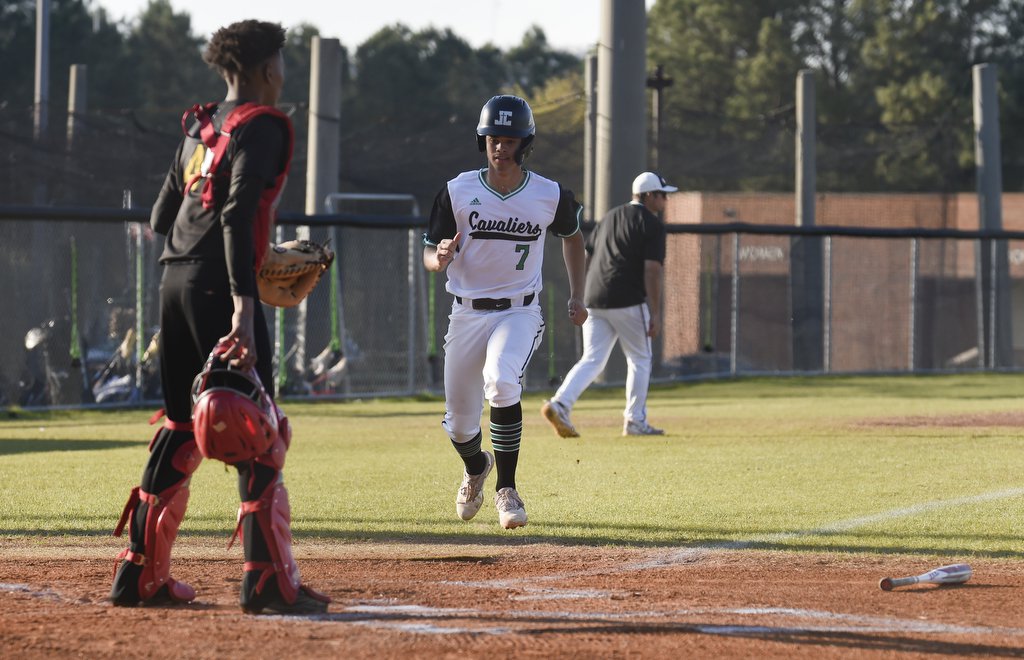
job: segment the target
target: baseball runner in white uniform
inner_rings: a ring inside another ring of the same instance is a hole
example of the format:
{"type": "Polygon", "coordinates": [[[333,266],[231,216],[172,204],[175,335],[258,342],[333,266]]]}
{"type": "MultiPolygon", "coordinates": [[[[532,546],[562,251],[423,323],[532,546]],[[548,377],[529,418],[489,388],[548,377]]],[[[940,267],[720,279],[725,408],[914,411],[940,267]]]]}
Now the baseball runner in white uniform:
{"type": "Polygon", "coordinates": [[[633,200],[611,209],[590,236],[586,296],[589,317],[582,329],[584,347],[583,355],[570,371],[554,396],[542,406],[541,413],[561,437],[575,437],[579,435],[568,414],[583,392],[605,368],[616,341],[620,341],[627,362],[626,405],[624,410],[623,435],[662,435],[663,431],[647,423],[646,403],[652,363],[651,339],[657,336],[661,325],[661,296],[666,240],[665,226],[657,215],[664,211],[668,193],[678,190],[654,172],[643,172],[635,178],[632,186],[633,200]]]}
{"type": "Polygon", "coordinates": [[[568,312],[571,322],[581,326],[588,316],[583,301],[585,281],[585,249],[579,223],[582,209],[571,191],[521,166],[534,145],[535,127],[532,112],[526,101],[514,95],[495,96],[483,106],[477,130],[478,147],[487,154],[487,168],[464,172],[448,182],[436,197],[424,238],[424,267],[431,272],[447,271],[446,290],[454,296],[449,327],[444,343],[446,410],[442,425],[464,463],[463,480],[456,497],[456,513],[464,520],[472,520],[482,505],[484,483],[492,468],[497,467],[496,502],[500,525],[507,530],[525,525],[528,519],[515,480],[522,430],[521,384],[528,362],[542,339],[544,326],[540,305],[544,243],[549,232],[563,239],[563,254],[570,285],[568,312]],[[487,398],[493,455],[481,448],[483,399],[487,398]]]}

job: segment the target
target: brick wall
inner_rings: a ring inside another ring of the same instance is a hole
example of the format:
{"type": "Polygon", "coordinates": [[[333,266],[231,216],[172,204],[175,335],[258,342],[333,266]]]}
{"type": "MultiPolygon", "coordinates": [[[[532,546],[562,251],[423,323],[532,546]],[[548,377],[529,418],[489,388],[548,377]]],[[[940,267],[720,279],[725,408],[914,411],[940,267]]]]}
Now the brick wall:
{"type": "MultiPolygon", "coordinates": [[[[916,308],[918,335],[915,347],[910,346],[910,240],[836,238],[832,242],[831,303],[831,368],[838,371],[905,369],[912,348],[917,366],[942,367],[951,356],[976,346],[974,297],[975,250],[973,241],[927,240],[918,242],[918,302],[916,308]]],[[[696,354],[729,353],[731,275],[735,254],[732,236],[670,235],[666,263],[664,361],[668,364],[691,361],[696,354]]],[[[749,327],[740,327],[738,353],[758,365],[786,369],[789,313],[789,239],[784,237],[741,235],[739,251],[741,317],[749,327]]],[[[820,193],[816,200],[816,225],[977,230],[978,206],[975,194],[856,194],[820,193]]],[[[670,195],[664,221],[671,224],[744,222],[754,224],[791,225],[795,220],[795,200],[793,194],[679,192],[670,195]]],[[[1002,200],[1003,226],[1009,230],[1024,230],[1024,193],[1005,193],[1002,200]]],[[[1024,242],[1010,243],[1011,278],[1024,279],[1024,242]]]]}

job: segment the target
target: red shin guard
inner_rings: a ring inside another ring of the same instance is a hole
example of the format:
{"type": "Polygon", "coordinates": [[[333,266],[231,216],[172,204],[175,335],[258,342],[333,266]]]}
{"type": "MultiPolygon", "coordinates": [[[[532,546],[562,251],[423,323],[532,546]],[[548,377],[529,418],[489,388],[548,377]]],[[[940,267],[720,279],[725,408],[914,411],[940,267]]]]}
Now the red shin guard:
{"type": "Polygon", "coordinates": [[[164,491],[163,497],[147,493],[136,487],[133,491],[114,536],[119,536],[125,523],[132,517],[139,501],[148,503],[144,540],[146,554],[136,553],[127,548],[118,555],[118,560],[122,559],[142,567],[138,587],[139,598],[144,601],[153,597],[166,584],[167,594],[175,602],[191,602],[195,597],[195,591],[191,586],[170,577],[170,558],[171,550],[186,509],[190,491],[184,484],[164,491]]]}
{"type": "MultiPolygon", "coordinates": [[[[126,524],[133,525],[135,516],[142,510],[142,504],[146,503],[142,539],[133,539],[133,546],[139,547],[139,540],[145,552],[133,552],[130,546],[118,555],[117,566],[123,560],[141,567],[138,580],[137,594],[141,601],[150,600],[166,585],[166,595],[174,602],[191,602],[195,597],[195,590],[186,583],[174,580],[170,575],[170,560],[171,550],[186,510],[189,497],[188,485],[191,475],[197,468],[202,459],[193,438],[182,444],[171,458],[171,467],[184,475],[182,479],[158,494],[149,493],[138,487],[133,489],[113,534],[120,537],[126,524]]],[[[167,420],[159,433],[191,431],[190,425],[177,424],[167,420]]]]}
{"type": "Polygon", "coordinates": [[[292,553],[292,539],[290,529],[290,507],[286,488],[278,479],[263,492],[259,499],[242,503],[239,511],[238,524],[232,542],[240,534],[243,520],[246,515],[252,515],[264,538],[271,558],[270,562],[246,561],[244,567],[246,571],[259,570],[263,572],[255,588],[258,595],[268,580],[274,577],[281,597],[286,603],[293,604],[301,590],[311,597],[325,603],[330,603],[330,598],[301,584],[299,570],[292,553]]]}

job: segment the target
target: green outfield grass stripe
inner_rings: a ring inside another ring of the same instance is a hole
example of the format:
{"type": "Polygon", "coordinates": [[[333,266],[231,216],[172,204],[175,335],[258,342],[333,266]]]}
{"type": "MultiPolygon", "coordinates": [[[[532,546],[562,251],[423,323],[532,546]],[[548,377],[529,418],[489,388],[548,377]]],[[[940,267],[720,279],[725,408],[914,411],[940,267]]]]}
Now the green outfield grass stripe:
{"type": "MultiPolygon", "coordinates": [[[[700,558],[708,549],[778,550],[994,557],[1023,560],[1024,453],[1020,449],[1024,381],[1019,374],[925,377],[840,377],[793,379],[744,379],[652,387],[648,401],[651,419],[667,430],[664,437],[621,438],[622,388],[589,389],[572,413],[584,438],[556,439],[540,411],[543,393],[530,394],[523,400],[524,435],[517,479],[531,515],[527,538],[538,543],[649,547],[654,564],[700,558]]],[[[492,508],[468,525],[452,514],[450,501],[465,468],[439,424],[445,405],[440,397],[333,402],[285,402],[295,432],[285,470],[298,546],[310,538],[333,542],[492,543],[503,537],[492,508]]],[[[0,421],[0,544],[92,543],[110,534],[130,489],[138,484],[148,457],[148,410],[96,410],[41,413],[14,411],[0,421]]],[[[217,461],[204,461],[192,478],[190,502],[178,540],[227,536],[234,527],[238,504],[237,474],[217,461]]],[[[499,433],[482,441],[497,450],[514,448],[519,442],[499,433]]]]}

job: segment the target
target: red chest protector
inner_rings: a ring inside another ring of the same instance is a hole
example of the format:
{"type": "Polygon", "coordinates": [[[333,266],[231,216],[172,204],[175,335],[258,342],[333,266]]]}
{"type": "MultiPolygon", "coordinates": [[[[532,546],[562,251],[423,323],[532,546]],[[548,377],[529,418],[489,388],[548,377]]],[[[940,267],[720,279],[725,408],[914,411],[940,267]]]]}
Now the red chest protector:
{"type": "Polygon", "coordinates": [[[262,264],[270,238],[270,231],[274,221],[277,206],[287,178],[293,151],[294,133],[291,121],[285,114],[273,107],[249,102],[232,108],[218,132],[213,123],[211,114],[217,107],[217,103],[197,104],[183,114],[182,123],[183,130],[188,134],[188,120],[191,115],[199,122],[200,138],[209,151],[205,158],[202,170],[187,183],[185,190],[189,190],[201,178],[205,179],[202,189],[202,204],[206,209],[214,208],[214,187],[215,175],[227,150],[233,131],[258,116],[266,114],[282,119],[288,129],[285,164],[282,171],[275,179],[272,186],[265,189],[261,195],[253,228],[255,262],[254,267],[257,272],[262,264]]]}

